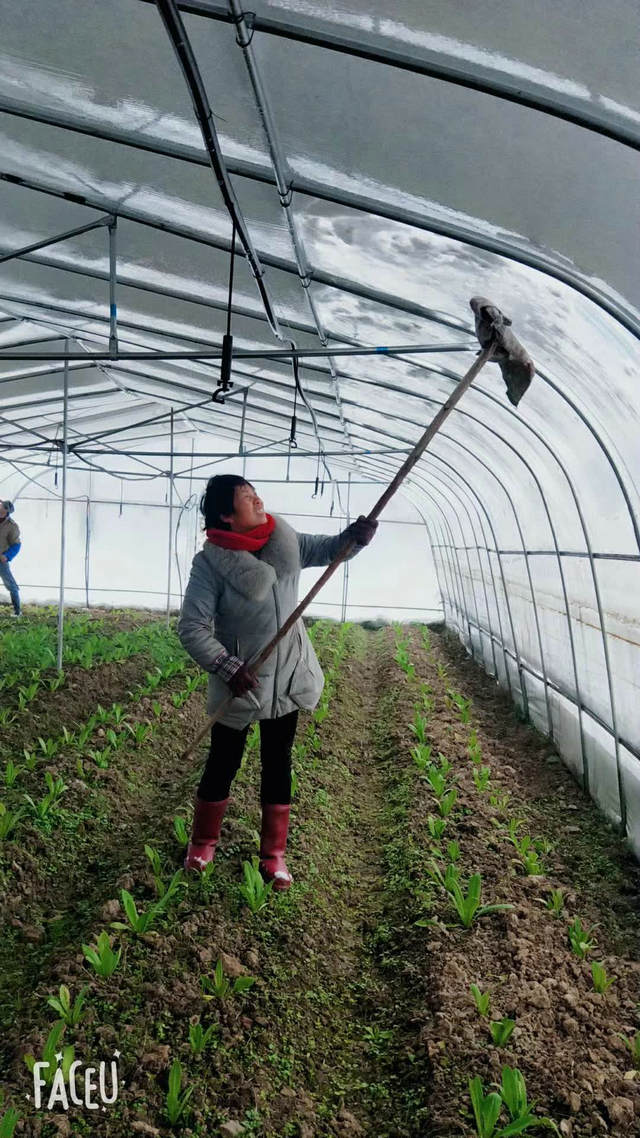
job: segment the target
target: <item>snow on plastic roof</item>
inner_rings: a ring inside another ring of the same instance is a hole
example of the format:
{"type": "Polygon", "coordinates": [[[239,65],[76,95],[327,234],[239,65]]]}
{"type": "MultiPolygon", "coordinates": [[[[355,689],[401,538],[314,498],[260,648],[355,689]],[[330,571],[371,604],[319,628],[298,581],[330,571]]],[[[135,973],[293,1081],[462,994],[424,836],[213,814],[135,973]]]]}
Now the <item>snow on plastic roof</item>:
{"type": "Polygon", "coordinates": [[[428,524],[448,620],[545,730],[552,729],[579,774],[606,769],[596,794],[614,818],[623,813],[624,779],[631,804],[640,748],[638,721],[639,417],[638,179],[640,120],[636,6],[624,0],[511,3],[452,4],[431,0],[319,3],[256,0],[245,14],[238,3],[59,0],[54,10],[42,0],[1,1],[0,98],[0,401],[4,458],[18,464],[46,462],[60,422],[64,349],[69,349],[69,421],[76,459],[110,470],[126,453],[166,470],[166,442],[157,442],[157,416],[179,411],[175,450],[186,456],[190,439],[212,437],[277,454],[285,452],[295,398],[291,362],[259,355],[295,343],[298,349],[431,345],[429,354],[322,355],[300,359],[300,380],[307,400],[296,408],[300,453],[323,453],[326,473],[388,479],[477,352],[468,301],[474,293],[488,295],[507,313],[539,372],[517,410],[507,402],[497,367],[487,366],[413,474],[407,489],[428,524]],[[234,350],[254,353],[233,363],[233,392],[214,404],[219,359],[131,359],[137,353],[218,352],[225,332],[232,225],[168,28],[181,20],[221,148],[223,167],[258,268],[260,290],[237,238],[233,294],[234,350]],[[108,359],[111,274],[117,313],[117,347],[108,359]],[[103,220],[105,224],[11,258],[13,253],[103,220]],[[598,757],[615,751],[616,766],[598,766],[598,757]]]}

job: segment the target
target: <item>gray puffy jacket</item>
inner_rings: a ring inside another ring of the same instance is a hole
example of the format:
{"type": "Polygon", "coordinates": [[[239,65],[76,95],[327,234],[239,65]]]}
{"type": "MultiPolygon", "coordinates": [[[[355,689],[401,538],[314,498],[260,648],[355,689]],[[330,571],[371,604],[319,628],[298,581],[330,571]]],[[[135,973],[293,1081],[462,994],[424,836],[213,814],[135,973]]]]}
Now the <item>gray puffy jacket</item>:
{"type": "MultiPolygon", "coordinates": [[[[296,533],[283,519],[275,516],[276,526],[268,541],[258,553],[226,550],[208,542],[194,558],[178,624],[178,635],[185,649],[205,671],[210,671],[214,660],[222,650],[247,661],[265,647],[297,605],[300,570],[305,567],[329,565],[347,539],[344,534],[331,537],[296,533]]],[[[311,709],[316,706],[324,685],[324,677],[303,623],[300,618],[257,672],[261,686],[250,695],[235,698],[219,722],[239,729],[256,720],[279,717],[297,709],[311,709]]],[[[229,694],[228,685],[214,673],[209,675],[208,710],[210,715],[229,694]]]]}

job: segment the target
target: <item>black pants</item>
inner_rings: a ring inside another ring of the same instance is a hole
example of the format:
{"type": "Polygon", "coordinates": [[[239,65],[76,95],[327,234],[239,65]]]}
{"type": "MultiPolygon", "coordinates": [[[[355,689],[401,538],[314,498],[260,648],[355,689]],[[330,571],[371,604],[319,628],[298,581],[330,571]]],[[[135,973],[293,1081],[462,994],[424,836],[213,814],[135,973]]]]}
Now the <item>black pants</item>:
{"type": "MultiPolygon", "coordinates": [[[[291,800],[291,752],[297,726],[298,710],[279,718],[259,720],[260,734],[261,777],[261,803],[289,804],[291,800]]],[[[198,796],[207,801],[221,801],[229,796],[231,784],[240,766],[249,727],[235,729],[216,723],[212,729],[209,756],[198,789],[198,796]]]]}

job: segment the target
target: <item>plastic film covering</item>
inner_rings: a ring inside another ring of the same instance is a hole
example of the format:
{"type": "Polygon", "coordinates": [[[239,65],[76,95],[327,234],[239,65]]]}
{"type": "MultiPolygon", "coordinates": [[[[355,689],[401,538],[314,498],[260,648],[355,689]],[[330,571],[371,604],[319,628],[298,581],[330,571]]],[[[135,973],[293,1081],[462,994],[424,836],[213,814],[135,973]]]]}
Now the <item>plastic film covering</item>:
{"type": "MultiPolygon", "coordinates": [[[[336,532],[357,514],[367,512],[478,352],[468,301],[476,293],[499,303],[535,361],[537,376],[517,409],[509,403],[496,365],[483,369],[382,517],[375,564],[359,558],[335,575],[315,611],[345,618],[443,619],[537,729],[548,734],[575,776],[640,850],[640,588],[638,220],[639,126],[635,13],[627,2],[511,3],[508,21],[499,5],[377,0],[257,0],[245,14],[237,0],[59,2],[55,36],[45,0],[0,0],[0,493],[18,496],[22,523],[45,535],[53,566],[58,555],[63,387],[66,373],[69,471],[67,592],[73,601],[177,604],[199,534],[196,506],[203,479],[219,468],[246,474],[301,531],[336,532]],[[160,9],[180,21],[196,67],[185,74],[160,9]],[[193,108],[198,96],[207,100],[220,155],[209,154],[193,108]],[[228,326],[233,331],[232,387],[220,398],[220,351],[228,326]],[[269,354],[293,346],[303,353],[297,365],[269,354]],[[149,534],[141,559],[138,534],[149,534]],[[354,350],[396,348],[358,356],[354,350]]],[[[25,551],[22,577],[26,596],[52,596],[57,585],[25,551]]]]}

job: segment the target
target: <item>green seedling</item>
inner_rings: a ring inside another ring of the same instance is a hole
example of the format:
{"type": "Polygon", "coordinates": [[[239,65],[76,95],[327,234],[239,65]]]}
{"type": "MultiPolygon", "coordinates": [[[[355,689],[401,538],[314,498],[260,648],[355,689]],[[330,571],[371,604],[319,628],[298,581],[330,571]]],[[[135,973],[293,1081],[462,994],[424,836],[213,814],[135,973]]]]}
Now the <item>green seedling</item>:
{"type": "Polygon", "coordinates": [[[441,796],[438,800],[438,807],[441,817],[446,818],[450,815],[456,802],[458,793],[456,788],[451,788],[450,790],[441,796]]]}
{"type": "Polygon", "coordinates": [[[363,1029],[363,1038],[368,1044],[370,1052],[375,1056],[379,1057],[383,1054],[394,1034],[393,1029],[383,1029],[375,1025],[365,1025],[363,1029]]]}
{"type": "Polygon", "coordinates": [[[182,1066],[178,1059],[174,1059],[169,1074],[165,1108],[167,1117],[171,1126],[175,1126],[181,1117],[188,1112],[188,1103],[194,1089],[193,1085],[182,1091],[182,1066]]]}
{"type": "Polygon", "coordinates": [[[460,847],[458,841],[450,841],[447,845],[447,853],[451,863],[456,863],[460,859],[461,853],[460,847]]]}
{"type": "Polygon", "coordinates": [[[637,1031],[632,1038],[620,1033],[616,1033],[618,1037],[623,1041],[627,1049],[631,1053],[635,1069],[640,1069],[640,1031],[637,1031]]]}
{"type": "Polygon", "coordinates": [[[292,770],[291,775],[291,797],[296,797],[299,785],[299,780],[296,772],[292,770]]]}
{"type": "MultiPolygon", "coordinates": [[[[58,1065],[56,1056],[60,1051],[60,1041],[66,1026],[61,1020],[53,1025],[43,1049],[39,1062],[49,1065],[41,1069],[41,1076],[47,1087],[52,1084],[58,1065]]],[[[75,1050],[73,1046],[67,1046],[62,1049],[62,1059],[59,1063],[66,1083],[70,1068],[75,1056],[75,1050]]],[[[29,1071],[33,1073],[36,1062],[34,1055],[30,1054],[24,1056],[24,1061],[29,1071]]]]}
{"type": "Polygon", "coordinates": [[[423,645],[428,654],[431,650],[431,644],[430,635],[428,629],[423,627],[421,631],[422,635],[423,645]]]}
{"type": "Polygon", "coordinates": [[[546,903],[546,908],[551,912],[554,917],[559,917],[563,911],[564,907],[564,893],[562,889],[552,889],[546,903]]]}
{"type": "Polygon", "coordinates": [[[83,953],[98,975],[103,978],[108,978],[114,973],[118,966],[121,958],[122,948],[114,952],[111,946],[111,940],[107,932],[103,930],[98,937],[95,945],[82,945],[83,953]]]}
{"type": "Polygon", "coordinates": [[[55,740],[51,738],[45,739],[41,737],[38,737],[38,743],[42,752],[46,758],[51,758],[55,756],[59,749],[59,743],[55,740]]]}
{"type": "Polygon", "coordinates": [[[597,941],[591,936],[596,926],[594,926],[590,929],[583,927],[580,918],[576,917],[572,923],[568,928],[568,935],[572,951],[581,959],[586,959],[587,955],[596,947],[597,941]]]}
{"type": "Polygon", "coordinates": [[[11,810],[6,807],[4,803],[0,802],[0,842],[6,840],[15,829],[20,819],[24,813],[24,808],[19,808],[16,810],[11,810]]]}
{"type": "Polygon", "coordinates": [[[597,961],[593,961],[591,966],[593,982],[595,991],[600,994],[606,994],[611,985],[616,982],[616,977],[608,977],[605,969],[603,965],[597,961]]]}
{"type": "Polygon", "coordinates": [[[72,747],[76,745],[78,741],[75,733],[71,731],[64,725],[62,728],[62,734],[65,746],[72,747]]]}
{"type": "Polygon", "coordinates": [[[45,781],[48,793],[40,800],[36,803],[30,795],[26,794],[24,796],[34,811],[38,820],[45,821],[54,817],[57,812],[57,804],[67,788],[62,779],[58,777],[54,780],[51,772],[45,771],[45,781]]]}
{"type": "Polygon", "coordinates": [[[189,840],[189,836],[184,819],[180,816],[175,816],[173,820],[173,828],[176,839],[181,846],[186,846],[189,840]]]}
{"type": "Polygon", "coordinates": [[[133,739],[135,746],[138,747],[142,746],[153,731],[152,727],[150,725],[139,723],[134,725],[127,723],[126,727],[133,739]]]}
{"type": "Polygon", "coordinates": [[[151,704],[152,711],[155,717],[158,718],[162,715],[162,707],[161,703],[157,700],[153,700],[151,704]]]}
{"type": "Polygon", "coordinates": [[[126,713],[121,704],[114,703],[111,708],[108,714],[112,722],[117,725],[121,724],[126,719],[126,713]]]}
{"type": "Polygon", "coordinates": [[[412,724],[410,724],[410,729],[417,739],[418,743],[423,744],[427,744],[427,719],[421,714],[419,709],[416,708],[414,716],[414,720],[412,724]]]}
{"type": "Polygon", "coordinates": [[[438,662],[436,666],[438,675],[441,681],[444,682],[448,679],[448,671],[446,665],[440,662],[438,662]]]}
{"type": "Polygon", "coordinates": [[[489,991],[483,993],[476,984],[472,984],[470,988],[476,1007],[480,1015],[484,1017],[488,1016],[490,1006],[491,994],[489,991]]]}
{"type": "Polygon", "coordinates": [[[490,794],[489,802],[492,806],[501,812],[505,812],[509,804],[511,796],[510,792],[494,792],[490,794]]]}
{"type": "Polygon", "coordinates": [[[217,1024],[211,1024],[205,1031],[199,1021],[198,1023],[190,1025],[189,1032],[189,1040],[192,1051],[195,1056],[199,1056],[203,1054],[206,1049],[213,1046],[217,1043],[219,1028],[217,1024]]]}
{"type": "Polygon", "coordinates": [[[429,744],[419,743],[413,747],[411,752],[413,760],[418,770],[423,772],[427,770],[431,763],[432,748],[429,744]]]}
{"type": "Polygon", "coordinates": [[[74,1027],[81,1021],[86,1000],[87,987],[82,990],[72,1003],[69,988],[61,984],[58,996],[51,996],[47,997],[47,1003],[56,1013],[67,1027],[74,1027]]]}
{"type": "Polygon", "coordinates": [[[104,708],[101,704],[98,704],[94,713],[93,717],[96,723],[104,724],[104,723],[109,721],[110,717],[110,712],[104,708]]]}
{"type": "Polygon", "coordinates": [[[449,689],[446,694],[449,702],[455,706],[458,711],[462,723],[467,725],[470,721],[471,713],[471,699],[465,699],[461,694],[449,689]]]}
{"type": "Polygon", "coordinates": [[[21,771],[12,760],[8,760],[5,770],[5,785],[9,788],[13,787],[21,771]]]}
{"type": "Polygon", "coordinates": [[[15,713],[9,708],[0,709],[0,726],[7,726],[11,724],[15,721],[17,717],[15,713]]]}
{"type": "Polygon", "coordinates": [[[442,771],[435,767],[432,767],[427,773],[427,780],[432,788],[437,798],[439,798],[444,794],[446,786],[446,778],[442,771]]]}
{"type": "Polygon", "coordinates": [[[491,772],[491,768],[488,766],[476,766],[473,771],[473,779],[477,790],[482,793],[488,789],[491,772]]]}
{"type": "Polygon", "coordinates": [[[78,730],[76,737],[77,746],[82,749],[86,746],[93,732],[93,727],[86,723],[85,726],[78,730]]]}
{"type": "Polygon", "coordinates": [[[206,976],[201,976],[201,983],[206,998],[211,999],[215,998],[223,1000],[228,996],[242,994],[250,989],[256,983],[255,978],[247,976],[238,976],[232,983],[224,973],[220,958],[216,964],[212,977],[206,976]]]}
{"type": "Polygon", "coordinates": [[[478,1075],[469,1080],[469,1091],[475,1119],[477,1138],[494,1138],[496,1131],[496,1127],[502,1108],[502,1098],[498,1093],[491,1092],[485,1096],[482,1081],[478,1075]]]}
{"type": "Polygon", "coordinates": [[[243,861],[243,874],[244,880],[240,887],[240,892],[252,912],[256,914],[266,907],[272,891],[272,882],[265,883],[260,872],[258,858],[254,855],[251,861],[243,861]]]}
{"type": "Polygon", "coordinates": [[[447,820],[442,817],[437,818],[432,815],[427,816],[427,826],[431,837],[436,841],[440,841],[444,834],[447,824],[447,820]]]}
{"type": "Polygon", "coordinates": [[[96,749],[91,749],[87,751],[88,758],[91,758],[100,769],[108,769],[110,757],[113,755],[112,747],[108,746],[102,750],[96,749]]]}
{"type": "Polygon", "coordinates": [[[452,881],[450,886],[446,887],[457,915],[464,928],[470,928],[474,921],[486,915],[497,912],[510,910],[514,907],[509,904],[494,903],[487,905],[481,905],[482,879],[481,874],[475,873],[469,879],[466,895],[463,891],[459,881],[452,881]]]}
{"type": "Polygon", "coordinates": [[[551,1118],[535,1116],[533,1112],[535,1104],[528,1104],[527,1092],[525,1080],[519,1069],[506,1066],[502,1068],[500,1092],[502,1099],[510,1116],[511,1122],[499,1133],[504,1136],[520,1134],[529,1129],[542,1128],[551,1129],[557,1134],[559,1133],[556,1125],[551,1118]]]}
{"type": "Polygon", "coordinates": [[[454,884],[459,882],[460,874],[460,868],[454,863],[449,863],[446,868],[444,875],[435,860],[431,860],[426,869],[427,874],[435,883],[448,892],[451,890],[454,884]]]}
{"type": "Polygon", "coordinates": [[[27,748],[23,748],[23,753],[25,757],[25,766],[28,771],[33,772],[39,760],[37,752],[28,750],[27,748]]]}
{"type": "Polygon", "coordinates": [[[515,1021],[508,1018],[504,1018],[498,1021],[491,1021],[489,1025],[491,1035],[494,1044],[499,1047],[505,1047],[515,1027],[515,1021]]]}
{"type": "Polygon", "coordinates": [[[56,691],[65,683],[65,676],[64,672],[59,672],[56,676],[50,677],[47,681],[48,689],[52,692],[56,691]]]}
{"type": "Polygon", "coordinates": [[[5,1113],[0,1121],[0,1138],[13,1138],[16,1126],[20,1118],[18,1111],[13,1108],[9,1108],[5,1113]]]}

